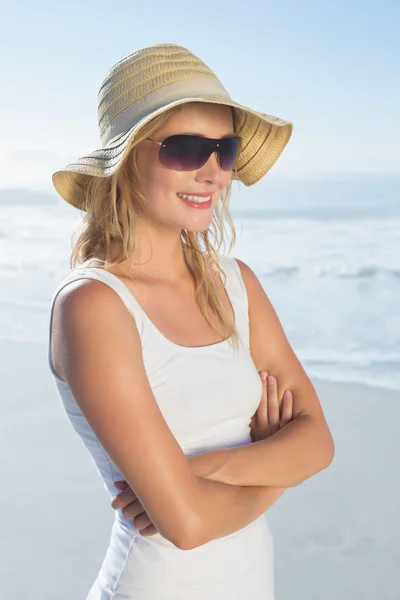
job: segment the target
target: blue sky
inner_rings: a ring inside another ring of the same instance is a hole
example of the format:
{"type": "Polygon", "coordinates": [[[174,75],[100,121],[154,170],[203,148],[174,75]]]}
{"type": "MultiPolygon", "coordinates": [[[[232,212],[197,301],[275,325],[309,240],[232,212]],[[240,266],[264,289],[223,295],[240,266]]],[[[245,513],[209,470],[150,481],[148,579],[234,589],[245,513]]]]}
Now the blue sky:
{"type": "Polygon", "coordinates": [[[0,106],[1,122],[0,155],[0,187],[22,187],[52,190],[51,173],[73,160],[100,146],[97,127],[97,91],[105,74],[114,63],[139,48],[156,43],[175,43],[185,46],[207,63],[217,73],[234,100],[256,109],[294,122],[293,137],[268,176],[276,178],[301,177],[313,178],[327,175],[400,173],[400,45],[399,40],[400,2],[290,1],[270,2],[255,0],[242,2],[162,0],[122,1],[21,1],[14,3],[1,2],[0,47],[2,60],[0,106]]]}

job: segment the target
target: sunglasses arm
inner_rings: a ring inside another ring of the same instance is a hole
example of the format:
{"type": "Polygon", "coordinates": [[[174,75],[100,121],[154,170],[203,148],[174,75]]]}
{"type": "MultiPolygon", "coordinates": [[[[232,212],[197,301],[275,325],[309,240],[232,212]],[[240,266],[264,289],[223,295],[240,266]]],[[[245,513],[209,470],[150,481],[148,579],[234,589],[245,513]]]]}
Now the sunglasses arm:
{"type": "Polygon", "coordinates": [[[164,145],[163,144],[162,142],[157,142],[159,141],[154,140],[151,138],[145,138],[150,141],[151,141],[156,144],[160,146],[164,145]]]}

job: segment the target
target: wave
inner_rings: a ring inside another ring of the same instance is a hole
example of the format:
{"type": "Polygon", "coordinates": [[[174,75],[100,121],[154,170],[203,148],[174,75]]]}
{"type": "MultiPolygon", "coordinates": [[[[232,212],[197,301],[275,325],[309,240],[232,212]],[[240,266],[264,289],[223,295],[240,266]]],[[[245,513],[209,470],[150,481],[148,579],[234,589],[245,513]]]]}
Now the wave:
{"type": "MultiPolygon", "coordinates": [[[[354,267],[343,265],[327,265],[315,267],[314,274],[318,277],[345,279],[370,279],[377,278],[381,276],[389,277],[400,278],[400,268],[372,265],[366,265],[354,267]]],[[[260,278],[282,277],[289,277],[309,270],[308,266],[292,265],[270,265],[262,269],[258,274],[260,278]]]]}
{"type": "Polygon", "coordinates": [[[316,364],[322,365],[341,364],[347,365],[351,364],[361,366],[368,366],[372,364],[400,364],[400,352],[393,352],[385,350],[378,352],[371,351],[367,349],[363,349],[359,346],[353,345],[346,348],[342,351],[325,351],[321,350],[317,353],[306,350],[298,350],[298,354],[302,357],[302,360],[316,364]]]}
{"type": "MultiPolygon", "coordinates": [[[[313,268],[314,275],[318,278],[322,278],[364,280],[369,280],[381,277],[392,277],[398,279],[400,278],[400,267],[390,267],[374,265],[366,265],[355,267],[343,264],[338,265],[329,265],[317,266],[313,268]]],[[[25,258],[19,262],[15,260],[0,262],[0,277],[2,271],[7,273],[14,272],[35,272],[39,271],[45,275],[53,277],[55,274],[64,272],[67,268],[64,263],[49,265],[34,261],[28,262],[25,258]]],[[[287,265],[263,265],[261,270],[257,272],[259,279],[282,278],[290,278],[310,271],[311,267],[306,264],[302,265],[289,264],[287,265]]]]}
{"type": "Polygon", "coordinates": [[[398,391],[400,391],[400,353],[381,348],[381,352],[360,348],[355,351],[332,352],[321,349],[318,355],[314,352],[306,352],[297,351],[302,363],[309,376],[324,380],[341,383],[355,383],[398,391]]]}
{"type": "Polygon", "coordinates": [[[317,277],[330,277],[344,279],[370,279],[382,276],[391,276],[396,278],[400,278],[400,268],[382,267],[375,265],[365,265],[357,267],[352,267],[345,265],[341,265],[337,266],[328,266],[318,267],[314,270],[317,277]]]}
{"type": "Polygon", "coordinates": [[[284,275],[289,276],[298,273],[301,269],[301,267],[296,265],[281,265],[283,266],[275,265],[269,265],[271,266],[263,267],[262,271],[258,273],[259,278],[284,275]]]}

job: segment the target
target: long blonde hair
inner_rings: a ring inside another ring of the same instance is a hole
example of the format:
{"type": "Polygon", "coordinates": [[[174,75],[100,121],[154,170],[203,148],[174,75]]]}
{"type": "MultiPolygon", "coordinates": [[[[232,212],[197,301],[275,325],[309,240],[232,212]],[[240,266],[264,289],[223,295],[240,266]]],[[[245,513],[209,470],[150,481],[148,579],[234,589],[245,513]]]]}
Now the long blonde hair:
{"type": "MultiPolygon", "coordinates": [[[[73,243],[70,264],[71,269],[77,268],[84,263],[94,260],[97,268],[101,263],[106,268],[123,262],[133,255],[137,246],[138,226],[143,224],[147,214],[147,204],[140,180],[136,162],[137,145],[146,138],[151,136],[178,110],[176,108],[159,115],[141,127],[137,135],[133,139],[117,172],[107,178],[88,177],[84,180],[85,202],[82,208],[84,212],[81,230],[75,243],[73,243]],[[122,255],[118,258],[112,258],[111,247],[112,242],[118,242],[122,247],[122,255]]],[[[211,225],[206,231],[192,232],[182,229],[181,236],[186,262],[195,285],[196,302],[210,326],[224,339],[228,339],[230,344],[237,349],[240,343],[234,320],[226,310],[220,298],[214,272],[219,274],[225,286],[225,274],[221,268],[217,257],[221,247],[225,248],[225,218],[231,230],[231,241],[228,251],[228,255],[236,240],[235,228],[228,208],[232,182],[230,182],[223,191],[214,211],[211,225]],[[216,326],[210,318],[212,311],[223,327],[216,326]]],[[[235,126],[235,112],[232,108],[233,117],[235,126]]]]}

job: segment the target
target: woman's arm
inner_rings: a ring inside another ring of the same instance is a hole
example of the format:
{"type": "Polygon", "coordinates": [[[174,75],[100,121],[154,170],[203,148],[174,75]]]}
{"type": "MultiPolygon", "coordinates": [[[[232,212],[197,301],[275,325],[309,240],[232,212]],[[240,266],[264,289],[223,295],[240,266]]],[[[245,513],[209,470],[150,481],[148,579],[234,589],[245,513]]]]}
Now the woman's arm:
{"type": "Polygon", "coordinates": [[[202,512],[204,516],[192,547],[197,547],[215,539],[221,538],[238,531],[251,523],[269,509],[284,492],[285,488],[271,488],[259,486],[242,487],[205,479],[199,479],[206,494],[207,509],[202,512]],[[225,491],[211,485],[230,487],[233,494],[226,495],[225,491]]]}
{"type": "Polygon", "coordinates": [[[255,486],[285,488],[297,485],[330,465],[334,455],[334,443],[324,416],[321,405],[314,388],[288,341],[275,311],[265,292],[253,271],[243,262],[236,259],[240,269],[248,301],[248,306],[250,337],[250,352],[258,373],[264,370],[274,375],[272,385],[267,387],[279,398],[283,397],[283,391],[291,390],[293,399],[292,420],[284,427],[271,436],[259,441],[232,448],[208,451],[200,455],[190,457],[191,467],[197,466],[197,472],[208,479],[243,486],[255,486]]]}
{"type": "MultiPolygon", "coordinates": [[[[284,492],[286,488],[277,488],[257,486],[242,487],[238,486],[228,486],[234,490],[241,502],[237,503],[232,507],[228,497],[224,498],[226,502],[224,514],[229,520],[229,524],[222,527],[221,521],[218,525],[218,529],[214,529],[206,522],[201,530],[193,547],[199,546],[207,542],[238,531],[256,519],[273,505],[284,492]]],[[[133,519],[133,523],[143,536],[149,536],[160,533],[148,515],[132,489],[126,481],[116,481],[115,485],[120,491],[118,495],[113,498],[111,504],[114,509],[121,509],[126,519],[133,519]]],[[[213,490],[211,486],[209,499],[210,505],[213,501],[213,490]]]]}
{"type": "Polygon", "coordinates": [[[198,455],[188,457],[193,470],[208,479],[243,486],[270,486],[276,488],[286,488],[295,486],[330,465],[331,459],[329,455],[320,451],[325,444],[324,429],[319,425],[314,423],[312,419],[307,416],[300,415],[271,437],[260,441],[230,448],[207,451],[198,455]]]}
{"type": "Polygon", "coordinates": [[[273,374],[277,382],[279,399],[285,389],[293,393],[293,421],[273,436],[261,441],[234,448],[212,451],[207,458],[211,471],[210,475],[217,479],[242,485],[263,485],[281,487],[288,487],[297,485],[331,464],[334,453],[334,443],[323,413],[316,391],[289,343],[276,313],[260,282],[252,270],[237,258],[248,301],[248,306],[250,337],[250,352],[258,372],[265,371],[273,374]]]}
{"type": "MultiPolygon", "coordinates": [[[[251,438],[254,442],[274,435],[281,427],[285,427],[293,418],[293,400],[291,395],[279,402],[276,387],[272,387],[268,392],[266,382],[266,373],[261,373],[262,389],[262,394],[259,406],[251,419],[251,438]]],[[[133,519],[135,526],[144,537],[159,533],[126,481],[115,482],[115,486],[123,491],[111,501],[111,505],[115,508],[121,508],[124,516],[129,519],[133,519]]],[[[258,486],[246,486],[242,493],[247,505],[246,513],[241,516],[233,515],[233,521],[232,526],[240,529],[246,525],[251,517],[250,510],[254,511],[255,517],[264,512],[283,494],[285,488],[262,487],[258,486]]],[[[210,462],[211,454],[204,453],[187,457],[191,468],[195,475],[206,479],[208,474],[212,473],[212,466],[210,462]]],[[[230,506],[226,506],[227,514],[230,514],[230,506]]]]}
{"type": "MultiPolygon", "coordinates": [[[[252,522],[271,507],[283,494],[287,488],[255,485],[243,486],[240,484],[235,484],[239,492],[243,499],[243,504],[244,510],[240,512],[232,511],[230,504],[226,505],[226,511],[229,521],[229,532],[232,533],[241,529],[252,522]]],[[[214,456],[214,451],[188,457],[189,463],[194,473],[202,478],[226,483],[223,478],[227,474],[221,469],[214,471],[217,462],[214,456]]],[[[199,545],[227,534],[220,535],[216,535],[212,532],[205,530],[204,536],[200,541],[199,545]]]]}

